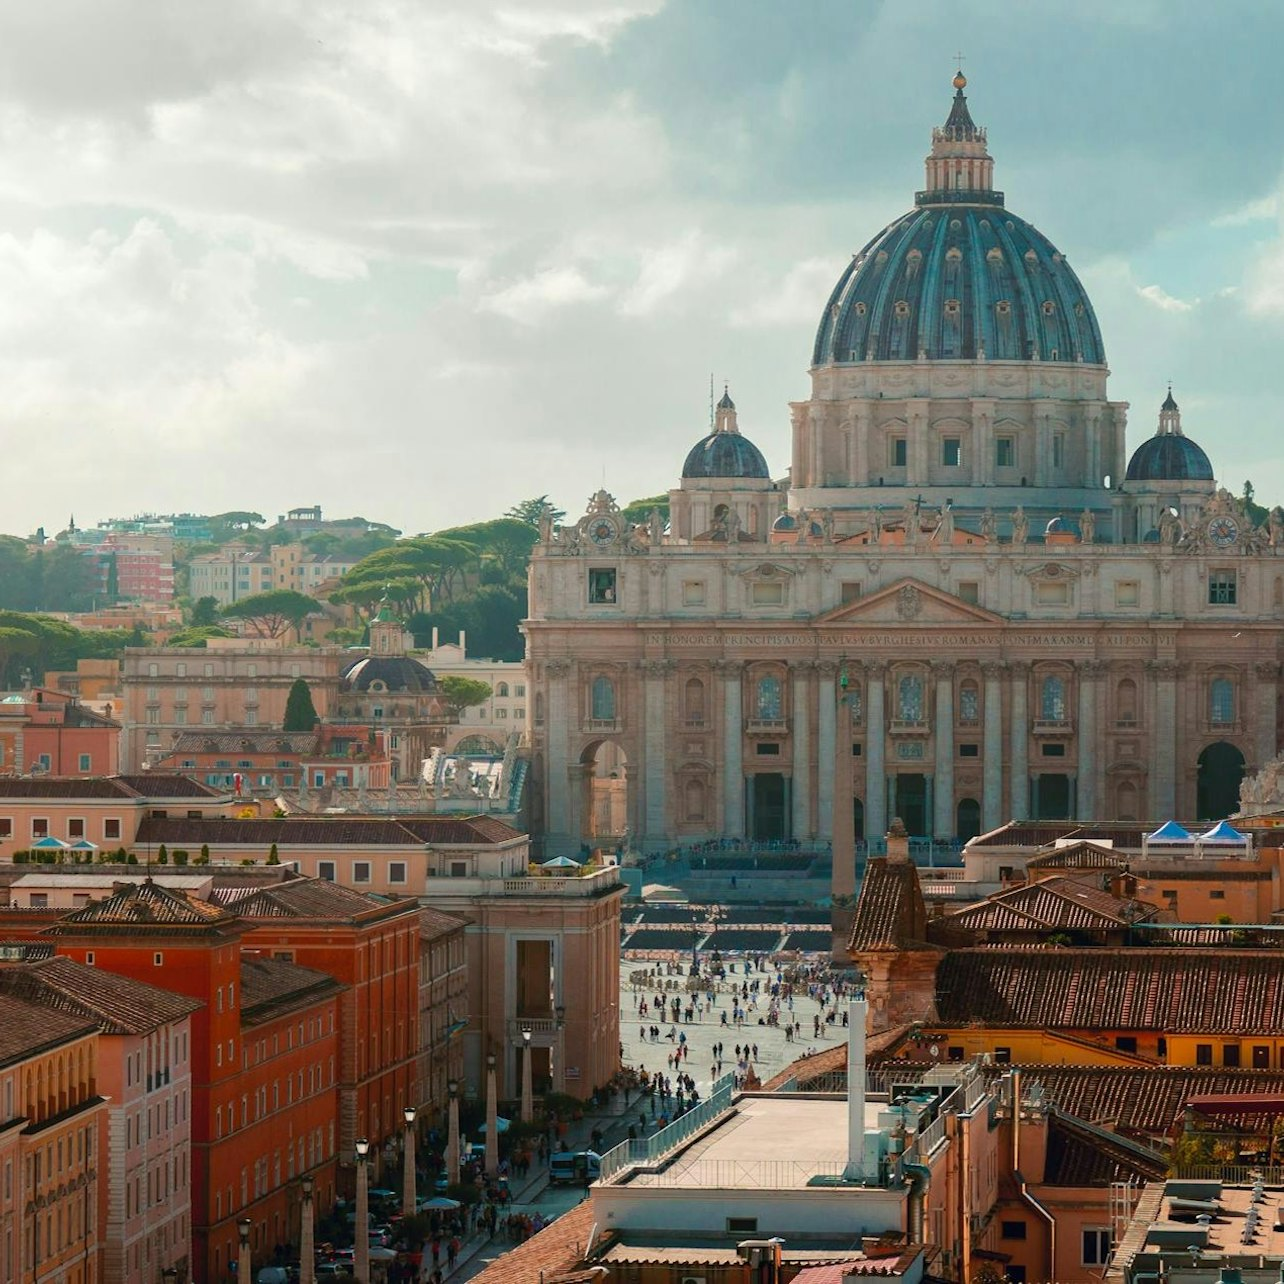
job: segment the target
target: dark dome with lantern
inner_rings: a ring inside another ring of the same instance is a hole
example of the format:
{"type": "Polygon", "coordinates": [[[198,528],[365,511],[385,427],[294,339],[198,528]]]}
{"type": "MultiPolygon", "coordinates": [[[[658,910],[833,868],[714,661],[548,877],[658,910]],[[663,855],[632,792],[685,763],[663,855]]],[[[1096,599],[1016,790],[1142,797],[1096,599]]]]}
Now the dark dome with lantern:
{"type": "Polygon", "coordinates": [[[927,189],[916,194],[915,208],[880,231],[855,255],[832,291],[819,325],[813,353],[813,366],[880,361],[949,360],[1033,361],[1105,365],[1105,352],[1095,314],[1085,289],[1058,249],[1035,227],[1004,208],[1004,194],[993,189],[993,162],[986,151],[986,131],[972,122],[963,91],[967,81],[960,72],[954,79],[956,94],[945,125],[933,131],[932,152],[927,161],[927,189]]]}
{"type": "Polygon", "coordinates": [[[437,692],[438,684],[434,674],[423,664],[407,655],[367,655],[359,658],[345,668],[342,675],[344,685],[348,690],[426,693],[437,692]]]}
{"type": "Polygon", "coordinates": [[[693,446],[686,457],[681,473],[683,480],[702,479],[755,479],[770,480],[770,473],[764,456],[756,446],[739,432],[734,403],[726,390],[715,410],[715,430],[693,446]]]}
{"type": "Polygon", "coordinates": [[[1182,431],[1179,407],[1172,395],[1171,386],[1161,407],[1157,432],[1141,444],[1133,454],[1126,470],[1125,480],[1131,482],[1212,482],[1214,478],[1213,468],[1205,451],[1182,431]]]}

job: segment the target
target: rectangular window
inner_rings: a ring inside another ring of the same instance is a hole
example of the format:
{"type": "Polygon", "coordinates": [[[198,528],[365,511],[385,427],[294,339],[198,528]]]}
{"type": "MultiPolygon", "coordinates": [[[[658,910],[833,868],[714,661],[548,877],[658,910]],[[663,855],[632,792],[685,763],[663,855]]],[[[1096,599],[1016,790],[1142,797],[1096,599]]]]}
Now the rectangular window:
{"type": "Polygon", "coordinates": [[[104,820],[104,826],[103,831],[105,839],[119,839],[121,836],[121,821],[117,818],[108,818],[104,820]]]}
{"type": "Polygon", "coordinates": [[[335,862],[331,861],[319,861],[317,868],[317,877],[322,880],[331,881],[335,881],[335,862]]]}
{"type": "Polygon", "coordinates": [[[1137,1040],[1135,1036],[1116,1036],[1115,1043],[1117,1050],[1128,1053],[1137,1053],[1137,1040]]]}
{"type": "Polygon", "coordinates": [[[966,581],[958,583],[957,590],[957,597],[964,602],[975,605],[979,603],[979,582],[966,581]]]}
{"type": "Polygon", "coordinates": [[[31,834],[33,839],[36,839],[48,836],[49,830],[49,823],[48,818],[33,818],[31,824],[31,834]]]}
{"type": "Polygon", "coordinates": [[[1084,1228],[1082,1232],[1082,1265],[1101,1267],[1108,1264],[1112,1246],[1110,1229],[1105,1228],[1084,1228]]]}
{"type": "Polygon", "coordinates": [[[1035,600],[1037,605],[1044,606],[1064,606],[1070,603],[1070,586],[1068,582],[1059,580],[1040,582],[1035,584],[1035,600]]]}
{"type": "Polygon", "coordinates": [[[1027,1229],[1025,1221],[1011,1220],[1002,1220],[1000,1226],[1000,1235],[1003,1240],[1025,1240],[1027,1236],[1027,1229]]]}
{"type": "Polygon", "coordinates": [[[1211,1066],[1213,1063],[1213,1049],[1211,1044],[1200,1043],[1196,1045],[1195,1054],[1195,1064],[1201,1066],[1211,1066]]]}
{"type": "Polygon", "coordinates": [[[889,452],[888,461],[890,467],[903,468],[907,466],[907,439],[903,437],[889,438],[889,452]]]}
{"type": "Polygon", "coordinates": [[[588,573],[588,600],[590,604],[617,604],[617,571],[613,568],[589,568],[588,573]]]}
{"type": "Polygon", "coordinates": [[[726,1221],[727,1234],[756,1234],[758,1229],[758,1217],[728,1217],[726,1221]]]}
{"type": "Polygon", "coordinates": [[[947,467],[958,467],[961,462],[961,439],[952,437],[947,437],[942,440],[942,464],[947,467]]]}
{"type": "Polygon", "coordinates": [[[706,597],[705,581],[684,581],[682,588],[682,605],[691,606],[705,605],[706,597]]]}
{"type": "Polygon", "coordinates": [[[994,1052],[994,1060],[996,1064],[1004,1063],[1011,1063],[1011,1051],[1009,1047],[995,1047],[994,1052]]]}
{"type": "Polygon", "coordinates": [[[1209,892],[1210,899],[1215,900],[1225,900],[1225,889],[1216,889],[1209,892]]]}
{"type": "Polygon", "coordinates": [[[1062,758],[1066,756],[1066,747],[1064,743],[1051,742],[1053,743],[1046,743],[1041,746],[1041,752],[1042,756],[1052,758],[1062,758]]]}
{"type": "Polygon", "coordinates": [[[1214,605],[1233,605],[1237,603],[1237,580],[1236,573],[1231,570],[1212,571],[1209,576],[1208,587],[1208,603],[1214,605]]]}
{"type": "Polygon", "coordinates": [[[1115,582],[1115,605],[1123,607],[1134,607],[1140,604],[1140,586],[1139,581],[1131,580],[1115,582]]]}
{"type": "Polygon", "coordinates": [[[201,716],[201,721],[202,725],[214,725],[215,720],[214,711],[211,709],[203,709],[201,716]]]}
{"type": "Polygon", "coordinates": [[[370,862],[366,861],[355,861],[353,865],[353,881],[356,883],[369,883],[371,878],[371,869],[370,862]]]}
{"type": "Polygon", "coordinates": [[[67,824],[67,835],[69,839],[83,839],[85,836],[85,822],[83,818],[69,818],[67,824]]]}
{"type": "Polygon", "coordinates": [[[862,589],[862,582],[846,581],[841,583],[841,590],[840,599],[842,603],[848,603],[856,601],[861,597],[862,589]]]}
{"type": "Polygon", "coordinates": [[[388,879],[389,883],[405,884],[406,880],[406,862],[394,861],[389,863],[388,870],[388,879]]]}
{"type": "Polygon", "coordinates": [[[979,757],[979,743],[960,743],[958,747],[958,753],[960,758],[975,758],[979,757]]]}
{"type": "Polygon", "coordinates": [[[6,839],[12,837],[13,831],[13,823],[12,818],[6,817],[0,817],[0,839],[6,839]]]}
{"type": "Polygon", "coordinates": [[[88,753],[80,753],[78,760],[78,770],[83,773],[89,773],[92,769],[92,756],[88,753]]]}
{"type": "Polygon", "coordinates": [[[755,582],[750,587],[750,597],[753,605],[783,605],[785,587],[782,582],[755,582]]]}
{"type": "Polygon", "coordinates": [[[1241,1063],[1241,1050],[1239,1044],[1224,1044],[1222,1050],[1222,1063],[1224,1067],[1238,1068],[1241,1063]]]}
{"type": "Polygon", "coordinates": [[[1065,435],[1059,433],[1053,435],[1053,467],[1060,468],[1064,467],[1065,461],[1065,435]]]}
{"type": "Polygon", "coordinates": [[[763,742],[757,744],[756,751],[758,756],[779,756],[780,750],[780,744],[773,742],[763,742]]]}
{"type": "Polygon", "coordinates": [[[1015,438],[1008,436],[995,438],[995,459],[996,467],[1003,468],[1011,468],[1016,466],[1016,459],[1015,438]]]}

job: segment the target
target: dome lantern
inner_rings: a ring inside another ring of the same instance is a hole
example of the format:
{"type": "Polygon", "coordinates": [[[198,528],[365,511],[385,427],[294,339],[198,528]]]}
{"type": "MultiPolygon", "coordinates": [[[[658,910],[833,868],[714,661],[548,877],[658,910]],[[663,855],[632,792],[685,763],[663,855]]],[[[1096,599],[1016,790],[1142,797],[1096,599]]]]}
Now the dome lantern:
{"type": "Polygon", "coordinates": [[[1154,435],[1142,443],[1133,454],[1128,465],[1125,480],[1131,482],[1212,482],[1215,476],[1208,456],[1198,444],[1184,434],[1179,407],[1169,384],[1168,393],[1160,409],[1157,429],[1154,435]]]}
{"type": "Polygon", "coordinates": [[[694,445],[687,456],[682,469],[682,479],[687,480],[716,479],[770,479],[770,474],[764,457],[757,447],[739,432],[734,401],[730,397],[728,389],[716,405],[713,431],[694,445]]]}
{"type": "Polygon", "coordinates": [[[955,94],[945,125],[932,131],[931,151],[926,160],[926,189],[916,195],[916,205],[930,205],[965,200],[969,203],[1003,206],[1003,195],[993,190],[993,160],[988,153],[986,129],[976,125],[972,119],[964,92],[967,80],[960,70],[953,79],[955,94]]]}

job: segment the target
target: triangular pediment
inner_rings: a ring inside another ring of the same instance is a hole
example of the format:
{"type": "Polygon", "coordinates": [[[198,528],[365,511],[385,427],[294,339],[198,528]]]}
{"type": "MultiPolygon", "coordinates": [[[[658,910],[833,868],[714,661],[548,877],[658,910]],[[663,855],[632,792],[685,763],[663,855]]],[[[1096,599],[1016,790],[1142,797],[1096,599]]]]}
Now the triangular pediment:
{"type": "Polygon", "coordinates": [[[1005,624],[1003,617],[912,578],[905,577],[869,595],[841,605],[818,617],[819,622],[834,624],[923,625],[952,625],[993,626],[1005,624]]]}

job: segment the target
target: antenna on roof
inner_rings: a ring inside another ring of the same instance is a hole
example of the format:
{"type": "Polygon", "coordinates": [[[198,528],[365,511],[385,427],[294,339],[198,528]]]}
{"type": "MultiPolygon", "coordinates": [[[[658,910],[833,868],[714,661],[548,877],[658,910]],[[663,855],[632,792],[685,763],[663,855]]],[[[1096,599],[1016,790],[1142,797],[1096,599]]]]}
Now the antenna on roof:
{"type": "Polygon", "coordinates": [[[712,433],[715,425],[715,381],[713,372],[710,372],[709,381],[709,428],[712,433]]]}

